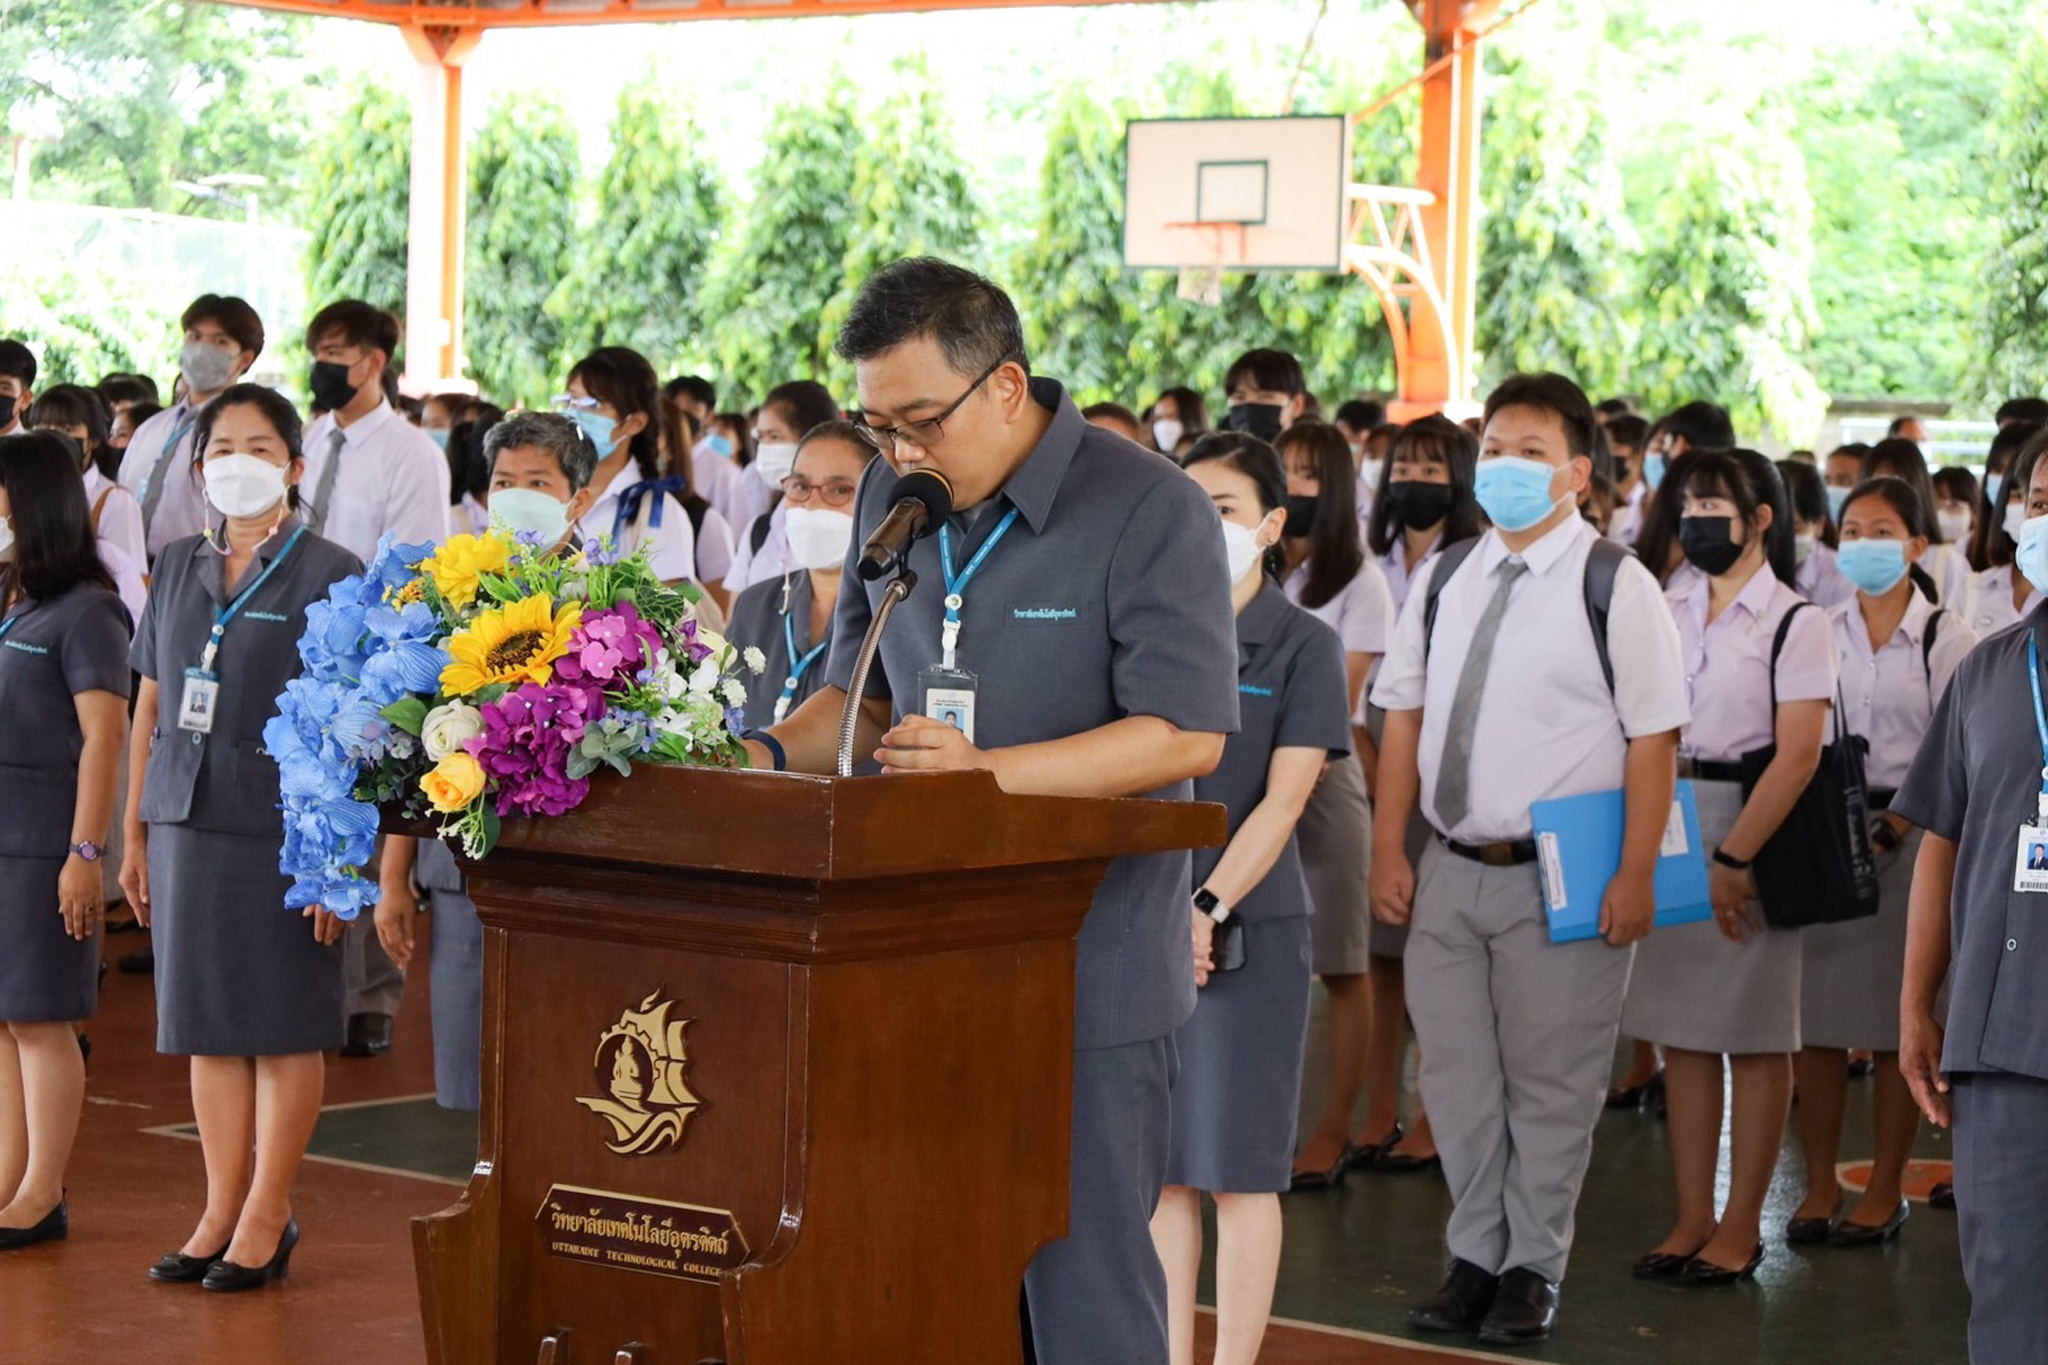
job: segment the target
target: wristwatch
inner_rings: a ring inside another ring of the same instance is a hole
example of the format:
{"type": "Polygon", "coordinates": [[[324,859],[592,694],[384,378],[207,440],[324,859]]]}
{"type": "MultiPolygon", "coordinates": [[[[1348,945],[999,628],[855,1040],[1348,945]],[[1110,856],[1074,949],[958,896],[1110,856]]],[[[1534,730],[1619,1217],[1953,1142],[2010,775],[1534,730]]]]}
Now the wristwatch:
{"type": "Polygon", "coordinates": [[[1206,915],[1219,924],[1225,921],[1231,913],[1231,907],[1222,903],[1213,891],[1203,887],[1194,893],[1192,902],[1195,909],[1206,915]]]}
{"type": "Polygon", "coordinates": [[[70,851],[75,853],[83,860],[89,862],[99,861],[102,849],[92,841],[88,840],[72,845],[70,851]]]}
{"type": "Polygon", "coordinates": [[[1746,871],[1750,869],[1751,861],[1738,859],[1727,853],[1717,846],[1712,853],[1712,860],[1719,865],[1738,871],[1746,871]]]}

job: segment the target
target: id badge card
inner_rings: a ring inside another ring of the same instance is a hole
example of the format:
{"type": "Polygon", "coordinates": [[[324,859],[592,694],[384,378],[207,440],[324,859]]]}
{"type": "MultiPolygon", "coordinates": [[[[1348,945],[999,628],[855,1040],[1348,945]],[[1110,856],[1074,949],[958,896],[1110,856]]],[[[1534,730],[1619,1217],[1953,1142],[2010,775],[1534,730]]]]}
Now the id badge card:
{"type": "Polygon", "coordinates": [[[970,743],[975,742],[978,681],[975,673],[933,665],[919,672],[919,710],[921,714],[959,730],[970,743]]]}
{"type": "Polygon", "coordinates": [[[216,674],[197,668],[186,669],[184,688],[178,712],[178,723],[181,730],[201,734],[210,734],[213,728],[220,684],[216,674]]]}
{"type": "Polygon", "coordinates": [[[2014,892],[2048,894],[2048,824],[2021,824],[2016,848],[2014,892]]]}

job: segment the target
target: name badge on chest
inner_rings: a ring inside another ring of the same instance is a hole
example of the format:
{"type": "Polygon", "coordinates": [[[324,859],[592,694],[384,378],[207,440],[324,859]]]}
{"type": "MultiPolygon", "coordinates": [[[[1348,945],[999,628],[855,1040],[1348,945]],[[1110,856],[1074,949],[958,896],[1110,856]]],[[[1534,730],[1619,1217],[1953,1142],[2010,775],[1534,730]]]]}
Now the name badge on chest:
{"type": "Polygon", "coordinates": [[[209,735],[213,730],[220,685],[217,675],[204,669],[191,668],[186,670],[184,688],[178,712],[178,722],[180,730],[209,735]]]}
{"type": "Polygon", "coordinates": [[[2048,795],[2044,795],[2041,802],[2042,809],[2033,822],[2022,823],[2016,844],[2014,892],[2048,894],[2048,795]]]}
{"type": "Polygon", "coordinates": [[[970,743],[974,743],[978,679],[973,673],[955,668],[932,666],[919,671],[920,713],[959,730],[970,743]]]}

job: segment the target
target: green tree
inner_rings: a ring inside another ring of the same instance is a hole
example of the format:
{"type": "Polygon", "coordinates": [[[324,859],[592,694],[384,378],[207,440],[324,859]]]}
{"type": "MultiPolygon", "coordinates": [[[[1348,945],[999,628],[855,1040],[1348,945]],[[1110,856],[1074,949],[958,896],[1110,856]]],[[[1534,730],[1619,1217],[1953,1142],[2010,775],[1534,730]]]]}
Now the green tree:
{"type": "Polygon", "coordinates": [[[2048,31],[2036,23],[2013,63],[2000,114],[1994,181],[1995,244],[1983,271],[1976,376],[1987,400],[2048,392],[2048,31]]]}
{"type": "Polygon", "coordinates": [[[560,381],[561,322],[545,309],[549,298],[567,273],[575,231],[576,204],[573,189],[581,175],[576,135],[562,106],[553,100],[523,96],[496,103],[477,133],[471,152],[467,252],[469,274],[465,294],[465,344],[469,369],[484,393],[501,403],[540,404],[560,381]]]}
{"type": "Polygon", "coordinates": [[[845,184],[859,138],[853,89],[842,74],[812,103],[787,105],[778,111],[768,131],[749,206],[714,267],[706,305],[724,389],[736,396],[758,396],[777,383],[798,378],[831,379],[833,334],[820,322],[825,303],[839,291],[836,276],[848,254],[856,213],[845,184]]]}
{"type": "Polygon", "coordinates": [[[596,185],[596,219],[571,271],[548,304],[562,331],[564,367],[598,345],[624,345],[644,354],[660,371],[681,361],[698,362],[709,353],[702,297],[704,279],[721,231],[721,193],[716,173],[700,151],[703,142],[687,115],[674,105],[651,77],[622,90],[610,129],[611,153],[596,185]]]}
{"type": "Polygon", "coordinates": [[[163,374],[175,369],[175,346],[144,298],[145,286],[133,273],[90,262],[36,262],[0,254],[0,335],[32,341],[39,353],[39,389],[64,382],[92,385],[108,372],[119,371],[163,374]]]}
{"type": "Polygon", "coordinates": [[[38,194],[82,202],[240,218],[243,211],[231,203],[192,196],[174,185],[224,172],[262,175],[268,183],[255,191],[260,203],[284,209],[296,203],[301,185],[301,158],[315,101],[307,100],[295,66],[313,28],[306,20],[183,0],[137,0],[119,5],[96,0],[0,0],[0,120],[10,132],[40,137],[54,125],[56,140],[37,149],[38,194]]]}
{"type": "Polygon", "coordinates": [[[379,86],[366,83],[317,150],[308,201],[321,206],[321,214],[313,223],[307,258],[307,289],[314,309],[341,298],[358,298],[402,314],[406,297],[411,121],[406,97],[379,86]]]}

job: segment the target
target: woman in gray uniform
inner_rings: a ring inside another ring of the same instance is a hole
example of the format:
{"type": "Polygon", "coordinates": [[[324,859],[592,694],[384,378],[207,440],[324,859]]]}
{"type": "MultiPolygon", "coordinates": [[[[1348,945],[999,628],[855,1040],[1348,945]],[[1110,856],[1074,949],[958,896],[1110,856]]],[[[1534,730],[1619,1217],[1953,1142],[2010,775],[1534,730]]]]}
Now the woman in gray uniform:
{"type": "Polygon", "coordinates": [[[1194,1015],[1174,1034],[1182,1069],[1171,1098],[1172,1120],[1166,1182],[1151,1228],[1168,1281],[1169,1339],[1175,1365],[1192,1363],[1196,1286],[1202,1243],[1200,1191],[1217,1200],[1219,1252],[1217,1363],[1249,1365],[1256,1359],[1271,1307],[1281,1241],[1280,1193],[1289,1189],[1309,1003],[1311,941],[1308,891],[1293,831],[1327,761],[1348,761],[1350,735],[1343,645],[1333,630],[1291,603],[1262,570],[1286,516],[1286,482],[1276,453],[1256,437],[1226,432],[1198,440],[1187,455],[1186,470],[1211,495],[1222,518],[1237,617],[1241,729],[1228,738],[1217,770],[1195,782],[1195,799],[1225,804],[1233,833],[1226,848],[1196,854],[1191,912],[1198,994],[1194,1015]]]}
{"type": "Polygon", "coordinates": [[[863,472],[876,452],[852,423],[836,420],[815,425],[802,439],[792,469],[781,485],[791,571],[753,584],[736,597],[726,633],[733,645],[760,649],[768,662],[761,674],[743,677],[748,690],[744,713],[751,727],[778,723],[822,684],[843,566],[854,528],[852,509],[863,472]]]}
{"type": "Polygon", "coordinates": [[[96,1013],[103,883],[98,861],[111,819],[129,683],[127,665],[128,617],[99,558],[76,465],[62,437],[38,433],[0,439],[0,711],[9,725],[0,774],[0,1251],[61,1239],[69,1233],[63,1181],[82,1107],[86,1075],[74,1025],[96,1013]]]}
{"type": "Polygon", "coordinates": [[[208,1176],[207,1206],[183,1247],[152,1266],[152,1278],[230,1291],[257,1287],[284,1273],[297,1236],[289,1195],[322,1101],[325,1051],[344,1041],[340,922],[317,906],[296,917],[284,908],[289,882],[279,871],[278,771],[260,736],[286,683],[298,674],[305,608],[362,565],[351,554],[309,532],[297,516],[295,486],[302,473],[301,424],[292,404],[270,389],[245,383],[224,391],[201,419],[194,446],[197,466],[176,476],[204,479],[211,529],[164,547],[130,660],[141,681],[135,712],[122,884],[141,922],[153,930],[161,1053],[190,1056],[193,1098],[208,1176]]]}

